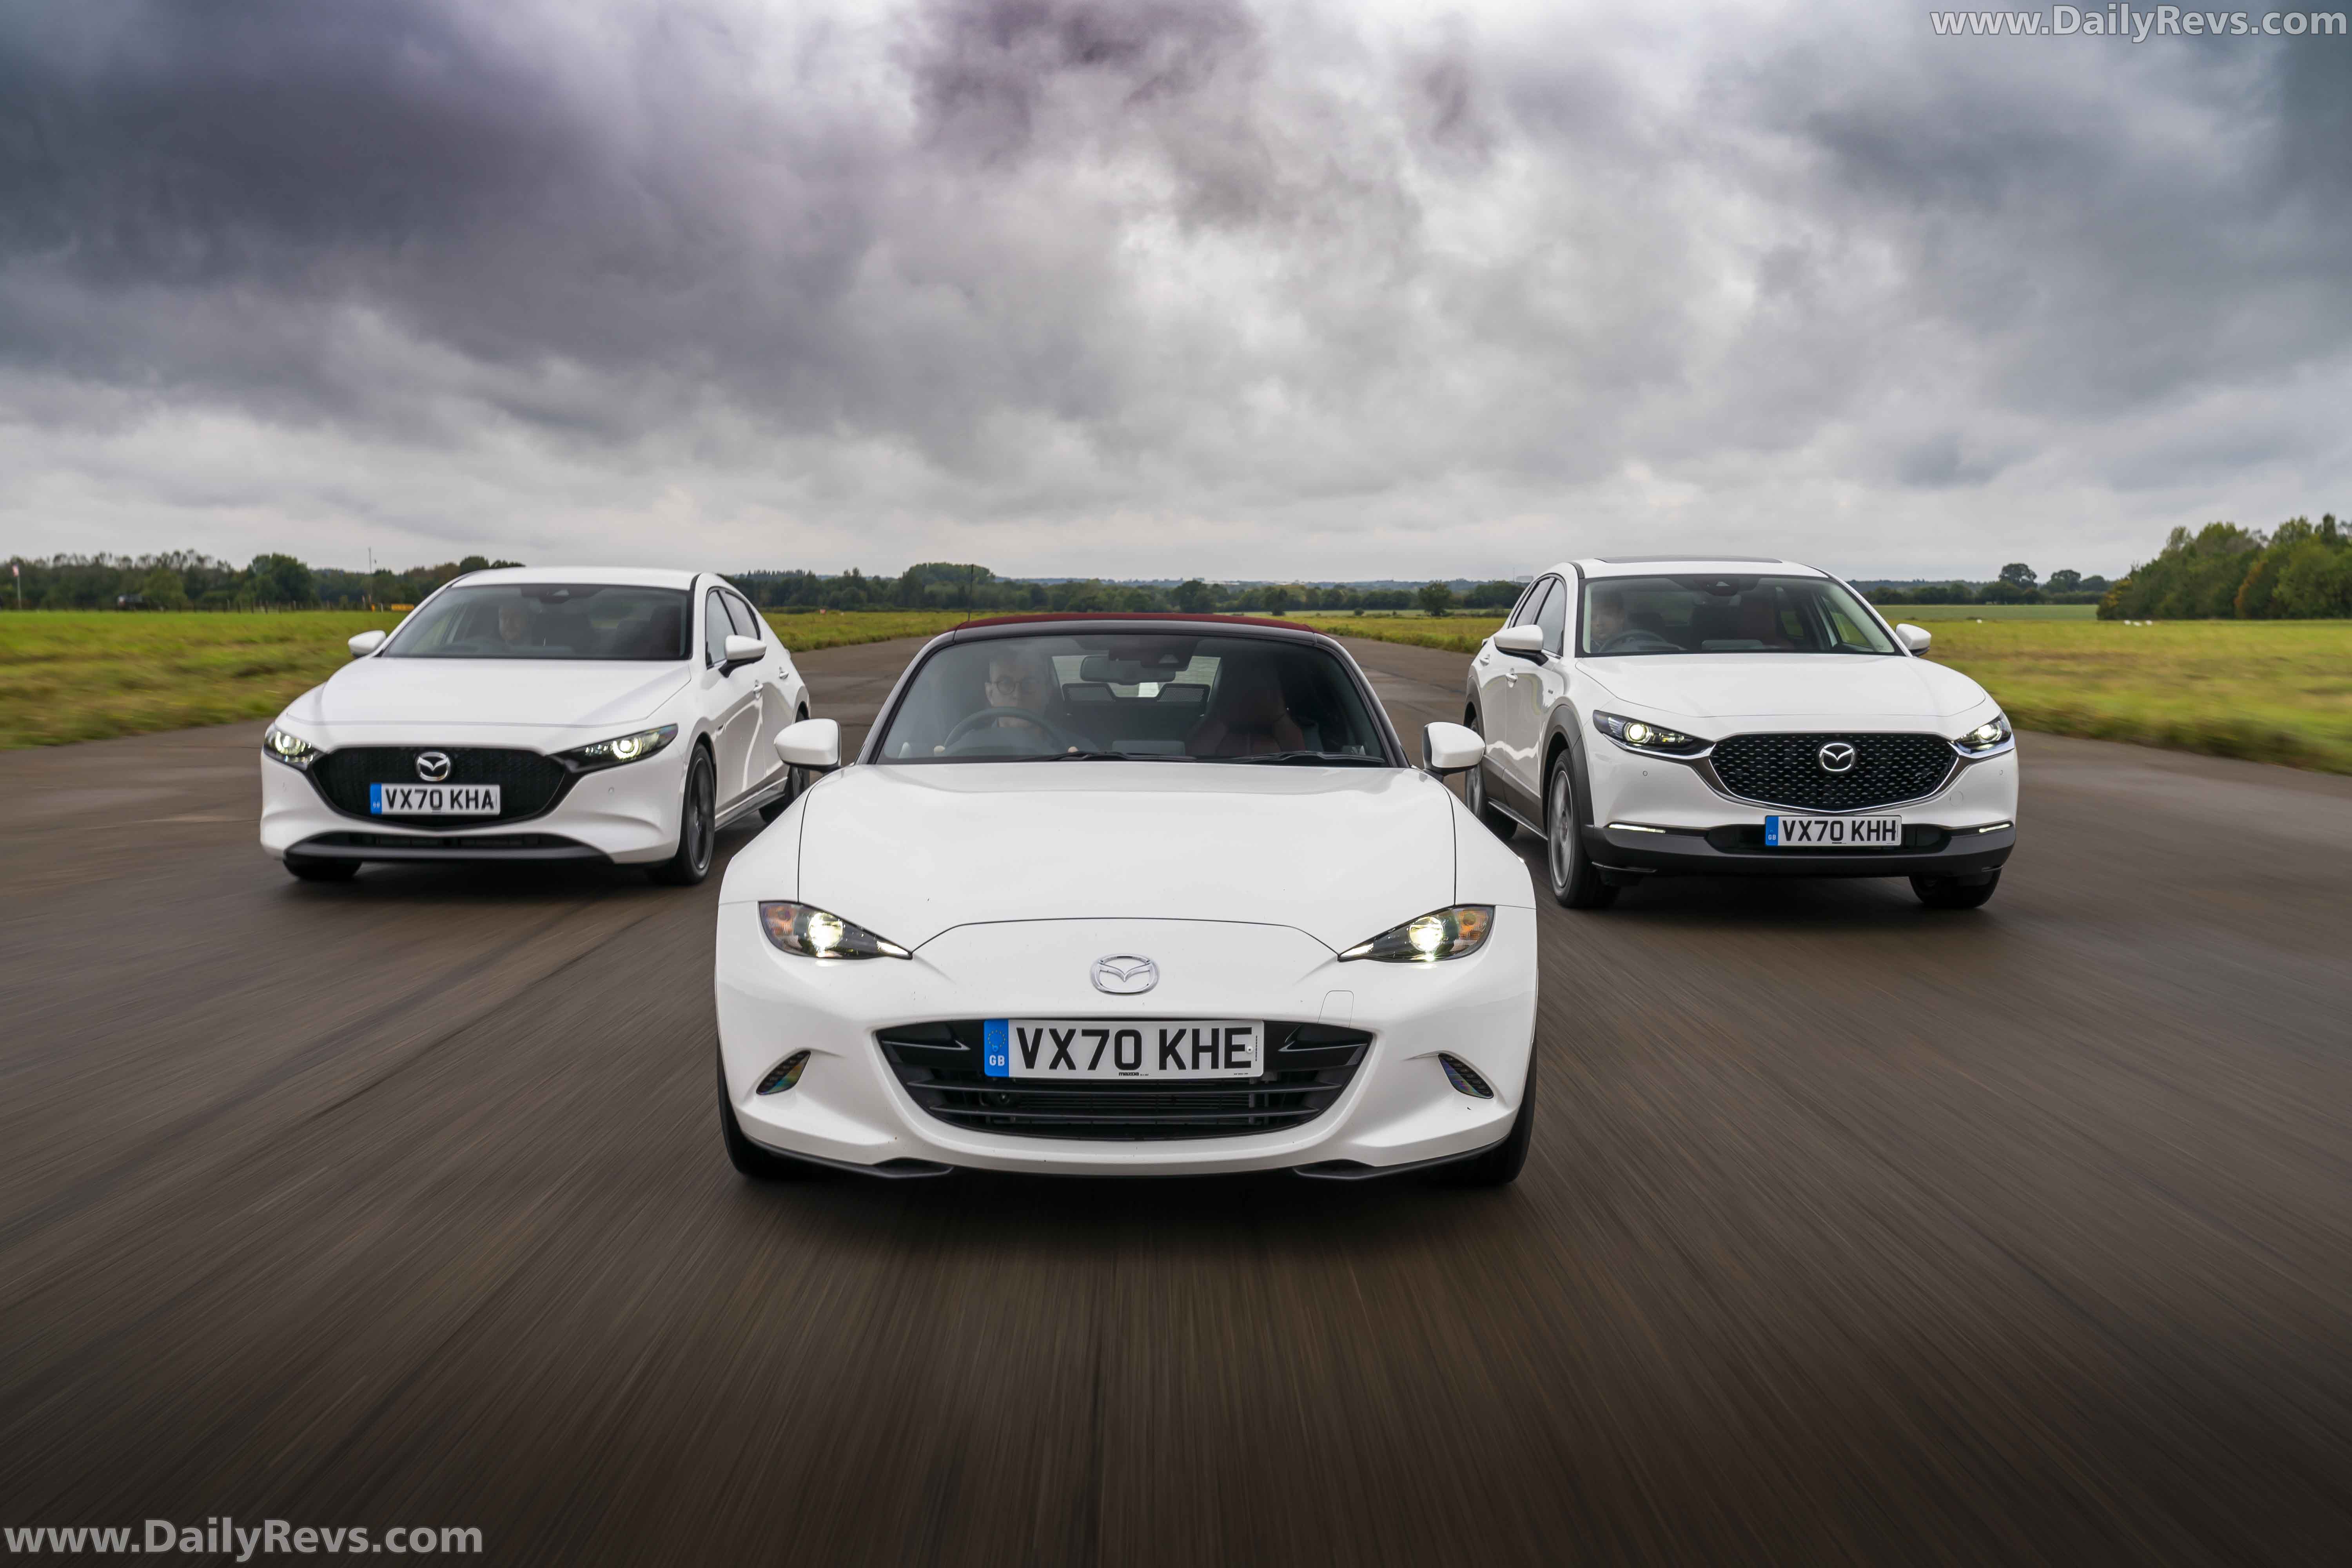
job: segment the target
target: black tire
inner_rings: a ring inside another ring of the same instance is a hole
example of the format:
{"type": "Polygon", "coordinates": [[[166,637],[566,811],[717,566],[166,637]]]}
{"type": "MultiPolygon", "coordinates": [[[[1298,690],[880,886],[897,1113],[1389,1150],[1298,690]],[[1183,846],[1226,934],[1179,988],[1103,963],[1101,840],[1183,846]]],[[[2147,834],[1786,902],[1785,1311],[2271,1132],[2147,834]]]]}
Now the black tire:
{"type": "Polygon", "coordinates": [[[349,881],[357,874],[361,862],[353,859],[317,858],[290,853],[284,857],[284,866],[288,872],[296,878],[306,881],[332,882],[349,881]]]}
{"type": "Polygon", "coordinates": [[[1581,910],[1600,910],[1613,904],[1620,889],[1601,880],[1584,849],[1574,807],[1572,774],[1569,755],[1563,751],[1553,758],[1546,786],[1546,860],[1551,894],[1559,906],[1581,910]]]}
{"type": "Polygon", "coordinates": [[[650,868],[653,880],[674,886],[698,886],[709,874],[715,854],[715,769],[709,752],[698,746],[692,753],[683,791],[678,846],[672,858],[650,868]]]}
{"type": "Polygon", "coordinates": [[[777,1153],[753,1142],[743,1133],[729,1096],[723,1058],[718,1063],[718,1100],[723,1144],[731,1166],[740,1173],[753,1180],[785,1181],[804,1179],[816,1173],[818,1167],[777,1153]]]}
{"type": "MultiPolygon", "coordinates": [[[[1483,762],[1467,773],[1465,787],[1466,804],[1477,819],[1505,843],[1508,843],[1515,837],[1517,823],[1494,805],[1489,796],[1483,762]]],[[[1465,724],[1482,734],[1475,710],[1465,712],[1465,724]]]]}
{"type": "Polygon", "coordinates": [[[1969,910],[1981,907],[1992,897],[1999,885],[2000,873],[1997,869],[1981,884],[1965,885],[1949,879],[1916,876],[1909,878],[1912,888],[1921,902],[1930,908],[1948,910],[1969,910]]]}
{"type": "Polygon", "coordinates": [[[1519,1110],[1505,1140],[1471,1159],[1443,1169],[1439,1173],[1444,1184],[1466,1187],[1492,1187],[1508,1184],[1520,1174],[1531,1145],[1536,1100],[1536,1055],[1532,1047],[1519,1110]]]}

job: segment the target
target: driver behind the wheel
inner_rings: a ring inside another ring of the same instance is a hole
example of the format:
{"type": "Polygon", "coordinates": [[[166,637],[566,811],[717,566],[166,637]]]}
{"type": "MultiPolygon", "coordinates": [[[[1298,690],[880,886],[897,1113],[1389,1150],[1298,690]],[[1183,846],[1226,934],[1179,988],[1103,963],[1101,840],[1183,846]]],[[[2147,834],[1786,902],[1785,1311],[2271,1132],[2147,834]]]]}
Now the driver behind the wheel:
{"type": "Polygon", "coordinates": [[[1018,709],[1040,717],[1031,720],[1009,713],[1000,714],[985,727],[1015,730],[1034,734],[1042,743],[1050,738],[1044,718],[1054,686],[1051,667],[1043,655],[1035,651],[1016,647],[991,653],[985,686],[985,702],[990,708],[1018,709]]]}
{"type": "Polygon", "coordinates": [[[501,604],[498,618],[498,630],[501,641],[510,646],[521,645],[531,639],[532,617],[530,605],[519,598],[501,604]]]}
{"type": "Polygon", "coordinates": [[[1595,588],[1591,597],[1587,644],[1588,648],[1596,652],[1603,649],[1611,639],[1622,634],[1627,628],[1627,615],[1622,595],[1617,592],[1595,588]]]}

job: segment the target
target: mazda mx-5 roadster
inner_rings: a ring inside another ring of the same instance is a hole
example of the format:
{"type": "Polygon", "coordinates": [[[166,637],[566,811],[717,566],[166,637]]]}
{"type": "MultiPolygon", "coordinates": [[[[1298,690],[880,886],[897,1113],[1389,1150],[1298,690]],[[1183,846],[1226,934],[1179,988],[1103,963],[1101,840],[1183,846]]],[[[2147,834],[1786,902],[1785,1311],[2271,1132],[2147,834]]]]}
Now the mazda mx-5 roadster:
{"type": "Polygon", "coordinates": [[[718,912],[716,973],[720,1122],[728,1156],[745,1175],[782,1178],[830,1165],[883,1176],[936,1175],[960,1168],[1066,1174],[1174,1174],[1276,1170],[1341,1180],[1421,1170],[1474,1186],[1514,1180],[1530,1147],[1535,1093],[1536,916],[1530,875],[1441,781],[1478,763],[1483,742],[1461,725],[1428,725],[1418,763],[1406,753],[1364,675],[1338,643],[1303,626],[1214,616],[1022,616],[971,623],[929,642],[903,674],[849,767],[833,720],[806,720],[776,736],[779,762],[822,776],[729,865],[718,912]]]}

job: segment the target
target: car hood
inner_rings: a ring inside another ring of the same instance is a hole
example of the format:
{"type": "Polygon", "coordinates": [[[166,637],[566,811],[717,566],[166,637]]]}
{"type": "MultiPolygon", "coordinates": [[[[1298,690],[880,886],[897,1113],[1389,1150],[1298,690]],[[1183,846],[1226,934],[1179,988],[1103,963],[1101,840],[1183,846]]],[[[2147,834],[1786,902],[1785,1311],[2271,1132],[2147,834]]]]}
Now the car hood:
{"type": "Polygon", "coordinates": [[[1127,762],[852,766],[809,793],[802,808],[797,896],[911,948],[961,924],[1017,921],[1128,918],[1206,920],[1292,926],[1339,950],[1454,900],[1454,847],[1450,793],[1419,771],[1127,762]]]}
{"type": "Polygon", "coordinates": [[[1982,706],[1989,699],[1974,679],[1944,666],[1917,658],[1750,653],[1587,659],[1580,668],[1591,679],[1629,705],[1698,719],[1716,718],[1853,721],[1944,719],[1982,706]]]}
{"type": "Polygon", "coordinates": [[[586,660],[452,659],[371,658],[350,663],[288,710],[289,719],[337,728],[374,724],[452,726],[474,724],[509,727],[606,727],[646,717],[691,678],[688,665],[586,660]]]}

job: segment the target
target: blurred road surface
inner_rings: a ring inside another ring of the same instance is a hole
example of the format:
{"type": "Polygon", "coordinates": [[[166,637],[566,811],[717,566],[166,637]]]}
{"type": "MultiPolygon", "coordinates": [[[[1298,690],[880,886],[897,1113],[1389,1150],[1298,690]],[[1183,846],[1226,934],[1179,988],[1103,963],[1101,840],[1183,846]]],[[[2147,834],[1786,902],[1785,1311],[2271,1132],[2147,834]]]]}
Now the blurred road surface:
{"type": "MultiPolygon", "coordinates": [[[[1545,909],[1544,1106],[1527,1175],[1498,1194],[1264,1178],[1097,1183],[988,1176],[753,1187],[725,1165],[712,1113],[709,930],[718,882],[682,893],[618,872],[373,868],[344,887],[295,884],[254,846],[256,724],[0,756],[0,1525],[247,1522],[477,1526],[493,1562],[1367,1563],[1761,1561],[2317,1563],[2344,1557],[2352,1528],[2352,780],[2028,735],[2022,844],[1991,907],[1931,914],[1899,883],[1653,885],[1599,915],[1545,909]]],[[[1460,657],[1357,644],[1402,728],[1460,714],[1460,657]]],[[[806,657],[819,707],[862,731],[910,644],[806,657]]]]}

